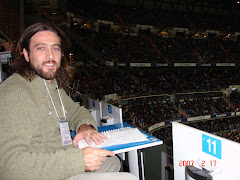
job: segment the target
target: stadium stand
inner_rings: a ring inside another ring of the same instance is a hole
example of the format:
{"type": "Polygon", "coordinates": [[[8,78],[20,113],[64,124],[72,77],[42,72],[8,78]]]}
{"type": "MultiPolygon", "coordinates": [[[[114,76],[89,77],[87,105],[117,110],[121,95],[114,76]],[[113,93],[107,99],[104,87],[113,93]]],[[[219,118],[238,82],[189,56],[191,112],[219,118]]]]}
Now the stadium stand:
{"type": "MultiPolygon", "coordinates": [[[[95,7],[81,4],[81,2],[71,1],[68,5],[68,13],[73,13],[74,17],[69,20],[67,29],[72,45],[68,52],[75,54],[68,58],[77,69],[75,80],[81,82],[78,91],[82,95],[87,95],[92,98],[109,102],[122,107],[124,121],[145,131],[154,125],[168,121],[175,121],[180,119],[210,115],[219,115],[229,113],[235,113],[240,111],[240,94],[237,89],[227,94],[227,90],[230,86],[239,85],[240,79],[239,67],[240,61],[240,39],[238,34],[234,39],[231,35],[239,31],[233,24],[234,19],[226,17],[215,17],[207,15],[200,15],[193,13],[183,13],[164,10],[160,12],[156,9],[148,9],[124,7],[115,7],[96,2],[95,7]],[[111,67],[99,63],[98,59],[115,63],[164,63],[169,67],[134,68],[130,67],[111,67]],[[234,66],[212,67],[171,67],[172,63],[200,63],[204,64],[229,63],[234,63],[234,66]],[[130,28],[137,25],[149,25],[158,29],[158,33],[153,33],[148,29],[139,29],[138,34],[130,28]],[[186,28],[192,33],[186,34],[172,34],[167,32],[175,28],[186,28]],[[206,38],[203,33],[209,30],[221,32],[221,36],[209,33],[206,38]],[[121,29],[114,29],[110,26],[102,23],[108,21],[115,25],[120,25],[121,29]],[[105,99],[105,95],[117,94],[118,100],[105,99]],[[97,22],[100,20],[99,26],[95,27],[93,22],[97,22]],[[167,36],[160,33],[165,32],[167,36]]],[[[206,120],[200,120],[189,123],[187,125],[221,136],[239,143],[240,119],[237,115],[236,117],[213,118],[206,120]]],[[[172,134],[171,125],[165,125],[150,131],[153,135],[161,139],[172,148],[171,138],[172,134]]],[[[14,51],[16,44],[6,41],[2,44],[6,50],[14,51]]]]}

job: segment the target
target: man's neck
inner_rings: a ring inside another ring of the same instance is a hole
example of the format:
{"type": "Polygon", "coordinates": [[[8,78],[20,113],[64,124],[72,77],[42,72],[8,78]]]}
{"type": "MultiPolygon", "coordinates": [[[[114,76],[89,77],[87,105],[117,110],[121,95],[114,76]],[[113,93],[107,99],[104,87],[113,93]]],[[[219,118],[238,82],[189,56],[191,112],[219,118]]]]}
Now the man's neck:
{"type": "Polygon", "coordinates": [[[47,81],[45,82],[52,83],[52,80],[45,80],[47,81]]]}

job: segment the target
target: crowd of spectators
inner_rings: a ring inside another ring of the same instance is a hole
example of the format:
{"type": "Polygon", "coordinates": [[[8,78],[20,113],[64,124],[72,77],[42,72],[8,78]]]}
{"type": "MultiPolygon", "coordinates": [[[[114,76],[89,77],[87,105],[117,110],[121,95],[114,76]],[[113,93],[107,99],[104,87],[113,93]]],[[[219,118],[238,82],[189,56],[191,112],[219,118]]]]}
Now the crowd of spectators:
{"type": "Polygon", "coordinates": [[[76,78],[83,82],[78,90],[82,94],[90,93],[93,98],[101,100],[104,99],[104,95],[112,94],[117,93],[118,96],[125,98],[137,96],[152,95],[170,94],[181,93],[200,92],[211,91],[219,91],[222,89],[228,88],[230,85],[239,84],[240,80],[240,74],[238,69],[232,68],[187,68],[179,69],[173,68],[161,69],[156,69],[152,68],[143,70],[131,69],[127,68],[123,70],[108,68],[102,68],[104,69],[88,70],[81,70],[76,78]]]}
{"type": "Polygon", "coordinates": [[[91,94],[92,98],[101,100],[104,99],[104,95],[117,93],[117,95],[122,97],[122,99],[118,105],[122,107],[123,111],[123,119],[127,122],[146,131],[147,131],[149,127],[155,124],[169,120],[176,120],[184,118],[208,115],[217,115],[229,112],[239,111],[239,93],[231,93],[229,97],[226,97],[220,90],[228,87],[233,84],[238,84],[240,76],[237,69],[227,69],[223,68],[217,69],[209,68],[196,70],[196,68],[191,69],[154,71],[150,70],[135,70],[125,69],[127,70],[109,69],[107,68],[100,71],[86,70],[79,73],[80,88],[79,89],[81,94],[91,94]],[[147,95],[150,97],[138,97],[141,96],[145,96],[147,95]],[[128,100],[123,100],[123,99],[131,98],[128,100]],[[170,99],[174,96],[174,100],[170,99]]]}
{"type": "MultiPolygon", "coordinates": [[[[194,34],[190,35],[172,36],[165,38],[151,34],[150,32],[141,34],[141,33],[137,36],[124,35],[120,33],[114,33],[110,26],[104,30],[101,30],[101,22],[99,25],[99,31],[92,30],[91,28],[82,28],[83,26],[77,22],[73,22],[72,25],[75,30],[86,44],[101,55],[105,60],[113,62],[133,62],[170,63],[182,62],[203,63],[209,63],[238,62],[238,58],[240,54],[240,45],[239,40],[231,40],[231,38],[224,39],[225,35],[220,37],[212,36],[205,38],[198,39],[192,38],[194,34]]],[[[83,19],[96,19],[109,20],[114,22],[118,22],[123,25],[127,25],[124,23],[141,24],[156,25],[160,23],[162,29],[167,29],[170,27],[185,27],[190,30],[194,28],[194,32],[199,32],[210,29],[213,30],[220,30],[224,32],[232,32],[231,26],[226,24],[224,25],[219,23],[219,19],[223,22],[223,17],[219,17],[218,20],[210,16],[204,15],[200,17],[195,14],[190,15],[176,12],[175,13],[162,11],[161,12],[150,10],[147,11],[142,9],[125,7],[116,9],[105,4],[100,4],[96,5],[97,9],[84,3],[84,4],[79,5],[75,2],[70,4],[69,10],[83,19]]],[[[228,18],[228,23],[231,24],[228,18]]]]}
{"type": "Polygon", "coordinates": [[[179,119],[183,118],[183,116],[178,110],[174,103],[169,102],[169,97],[165,96],[161,96],[159,97],[152,97],[142,98],[138,99],[128,100],[126,104],[122,105],[121,103],[121,106],[123,110],[123,120],[146,131],[148,127],[160,122],[167,121],[165,120],[179,119]]]}
{"type": "Polygon", "coordinates": [[[236,91],[235,91],[231,93],[229,97],[229,100],[233,106],[234,108],[235,106],[236,111],[240,110],[240,93],[236,91]]]}
{"type": "MultiPolygon", "coordinates": [[[[232,117],[230,118],[219,119],[211,120],[200,121],[196,122],[188,123],[186,125],[205,131],[222,137],[229,139],[236,142],[240,142],[239,134],[240,130],[240,117],[232,117]]],[[[171,126],[164,127],[153,132],[153,135],[158,138],[165,141],[171,141],[172,135],[172,126],[170,125],[171,126]]]]}
{"type": "Polygon", "coordinates": [[[186,63],[234,63],[238,62],[238,58],[240,54],[240,44],[239,40],[224,39],[223,37],[216,37],[199,39],[179,37],[178,36],[172,37],[164,38],[160,36],[147,35],[145,34],[137,36],[124,35],[120,33],[116,33],[106,28],[97,32],[91,29],[85,28],[81,28],[76,25],[72,28],[81,36],[83,42],[85,42],[87,46],[92,47],[93,50],[99,53],[99,55],[107,61],[116,62],[121,62],[134,63],[138,62],[151,63],[179,63],[177,62],[186,63]]]}
{"type": "MultiPolygon", "coordinates": [[[[154,124],[168,120],[174,120],[183,118],[215,114],[220,114],[234,111],[238,111],[239,106],[238,102],[233,96],[225,97],[221,92],[193,95],[192,92],[215,91],[219,91],[233,84],[238,84],[239,80],[239,73],[237,69],[193,69],[175,70],[177,69],[160,70],[151,68],[151,71],[140,71],[128,69],[124,71],[120,71],[117,69],[105,69],[94,71],[81,71],[75,79],[81,81],[79,91],[82,94],[90,94],[95,99],[104,100],[104,95],[117,93],[117,95],[123,98],[136,97],[148,95],[153,95],[183,93],[190,93],[187,95],[177,95],[174,102],[170,101],[169,96],[134,99],[122,104],[124,120],[144,130],[154,124]]],[[[80,36],[81,40],[86,46],[90,47],[102,57],[105,61],[134,63],[138,62],[151,63],[221,63],[225,62],[232,63],[236,63],[240,54],[240,45],[239,40],[235,41],[221,37],[212,37],[200,39],[195,39],[191,37],[178,36],[165,38],[158,36],[154,36],[150,33],[140,34],[137,36],[124,35],[120,33],[116,33],[109,27],[100,25],[98,32],[89,28],[84,28],[75,21],[71,28],[80,36]]],[[[144,10],[144,17],[139,14],[138,8],[134,9],[125,7],[117,10],[114,8],[99,4],[95,4],[98,8],[93,11],[91,6],[77,9],[75,5],[71,7],[72,12],[83,19],[99,19],[112,21],[124,25],[130,23],[155,25],[160,23],[162,27],[180,27],[193,28],[202,30],[213,29],[217,30],[220,26],[222,30],[229,31],[231,27],[218,24],[215,19],[208,16],[199,18],[192,14],[195,24],[192,23],[190,16],[182,14],[174,14],[163,11],[159,13],[144,10]],[[160,20],[157,24],[156,19],[160,20]]],[[[165,126],[164,130],[164,134],[167,138],[171,133],[165,126]]]]}
{"type": "Polygon", "coordinates": [[[216,114],[218,115],[221,114],[235,111],[235,109],[231,108],[226,101],[226,99],[225,97],[221,97],[209,98],[202,97],[202,98],[189,99],[185,99],[183,102],[179,103],[177,103],[178,107],[183,111],[186,116],[187,117],[191,117],[207,115],[216,114]]]}
{"type": "MultiPolygon", "coordinates": [[[[123,120],[145,131],[151,126],[157,123],[171,120],[208,115],[217,115],[230,112],[239,111],[239,107],[240,93],[232,93],[227,98],[220,90],[227,88],[231,85],[238,84],[240,76],[238,69],[228,68],[175,69],[162,70],[151,68],[151,70],[136,70],[130,69],[122,70],[105,68],[100,71],[81,71],[76,78],[81,81],[79,90],[81,94],[91,94],[92,98],[102,100],[105,95],[115,93],[124,99],[131,98],[118,104],[123,110],[123,120]],[[151,95],[169,94],[162,96],[150,96],[151,95]],[[149,97],[136,98],[140,96],[149,96],[149,97]],[[175,100],[171,100],[171,93],[175,100]],[[205,93],[207,91],[215,91],[205,93]]],[[[84,28],[76,22],[71,28],[80,36],[82,42],[96,52],[105,60],[110,62],[145,63],[238,63],[240,54],[240,44],[239,39],[235,40],[227,39],[223,37],[210,36],[206,38],[193,38],[193,36],[170,36],[166,38],[159,36],[155,36],[146,30],[144,33],[139,32],[138,36],[132,36],[113,32],[112,28],[100,24],[99,31],[92,30],[91,28],[84,28]]],[[[160,25],[162,29],[167,29],[173,27],[181,27],[200,32],[208,29],[221,30],[227,32],[231,32],[231,27],[227,24],[219,24],[215,18],[207,16],[197,16],[178,13],[174,14],[164,11],[158,12],[145,10],[141,9],[143,16],[139,13],[139,9],[135,8],[133,9],[125,7],[117,10],[107,6],[98,4],[99,10],[89,8],[83,9],[72,7],[72,11],[81,18],[109,20],[124,26],[130,23],[137,24],[160,25]]],[[[188,123],[190,126],[239,142],[239,126],[240,118],[236,117],[235,118],[210,120],[188,123]]],[[[166,126],[154,132],[153,135],[165,141],[171,141],[172,131],[171,126],[166,126]]]]}
{"type": "Polygon", "coordinates": [[[194,99],[185,97],[182,101],[176,100],[175,102],[171,102],[169,96],[161,96],[138,98],[128,100],[121,104],[121,106],[123,109],[123,116],[125,121],[146,131],[151,126],[157,123],[163,122],[171,120],[177,120],[185,118],[201,116],[210,115],[220,115],[226,113],[235,112],[233,106],[228,105],[231,104],[223,94],[221,96],[211,97],[206,97],[207,93],[202,93],[201,98],[199,94],[199,97],[194,99]]]}

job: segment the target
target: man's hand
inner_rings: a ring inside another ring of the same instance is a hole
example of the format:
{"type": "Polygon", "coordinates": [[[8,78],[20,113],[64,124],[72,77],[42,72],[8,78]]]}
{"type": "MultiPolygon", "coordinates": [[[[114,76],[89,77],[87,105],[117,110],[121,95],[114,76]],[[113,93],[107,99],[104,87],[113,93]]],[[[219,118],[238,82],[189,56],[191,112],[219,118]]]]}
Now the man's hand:
{"type": "Polygon", "coordinates": [[[84,125],[81,125],[78,132],[74,138],[73,141],[74,147],[77,147],[77,142],[82,139],[85,139],[86,141],[89,145],[93,145],[92,144],[90,139],[92,139],[97,145],[104,142],[103,138],[104,139],[107,140],[107,137],[100,133],[96,130],[94,129],[90,126],[86,124],[82,124],[84,125]]]}
{"type": "Polygon", "coordinates": [[[104,150],[106,149],[101,149],[93,147],[86,147],[88,148],[83,148],[82,150],[84,158],[85,166],[85,171],[94,171],[99,170],[101,166],[106,159],[106,156],[114,156],[114,153],[112,151],[104,150]]]}

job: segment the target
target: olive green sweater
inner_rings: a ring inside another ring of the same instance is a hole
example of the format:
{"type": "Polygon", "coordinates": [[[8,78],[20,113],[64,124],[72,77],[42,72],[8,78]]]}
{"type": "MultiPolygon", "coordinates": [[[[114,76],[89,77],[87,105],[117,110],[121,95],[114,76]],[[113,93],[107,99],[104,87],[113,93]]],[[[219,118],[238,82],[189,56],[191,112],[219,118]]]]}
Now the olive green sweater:
{"type": "MultiPolygon", "coordinates": [[[[49,98],[49,103],[48,101],[46,88],[43,79],[38,76],[30,82],[17,74],[13,74],[13,75],[0,84],[0,180],[11,180],[20,179],[24,180],[51,179],[64,179],[79,174],[84,173],[85,169],[83,156],[82,152],[79,148],[75,148],[71,145],[63,147],[56,114],[49,98]],[[52,109],[52,114],[49,116],[50,108],[52,109]]],[[[62,100],[67,112],[66,116],[71,130],[77,130],[81,124],[88,123],[96,127],[96,124],[88,110],[73,102],[71,98],[61,89],[62,100]]],[[[63,115],[62,109],[56,88],[57,83],[55,78],[52,83],[47,83],[51,95],[59,115],[61,118],[63,115]]]]}

